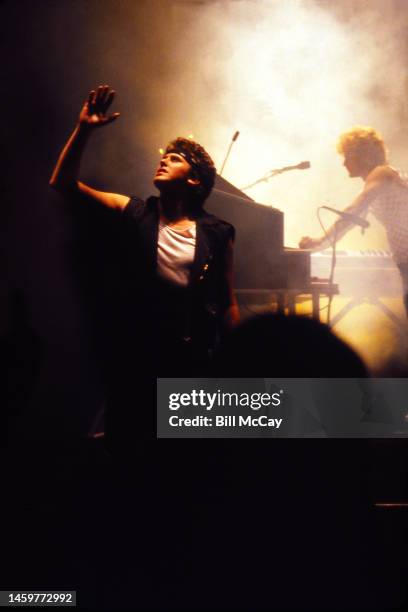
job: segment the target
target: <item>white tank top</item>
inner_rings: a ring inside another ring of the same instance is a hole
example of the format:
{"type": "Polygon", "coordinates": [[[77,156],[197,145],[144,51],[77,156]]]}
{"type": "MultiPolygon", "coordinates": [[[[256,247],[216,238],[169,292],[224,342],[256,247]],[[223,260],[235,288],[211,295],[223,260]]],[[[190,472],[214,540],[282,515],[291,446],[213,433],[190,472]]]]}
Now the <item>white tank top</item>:
{"type": "Polygon", "coordinates": [[[165,225],[160,221],[158,239],[157,262],[157,267],[159,276],[170,283],[180,286],[187,286],[189,282],[191,269],[194,259],[196,240],[196,223],[182,230],[173,228],[165,225]]]}

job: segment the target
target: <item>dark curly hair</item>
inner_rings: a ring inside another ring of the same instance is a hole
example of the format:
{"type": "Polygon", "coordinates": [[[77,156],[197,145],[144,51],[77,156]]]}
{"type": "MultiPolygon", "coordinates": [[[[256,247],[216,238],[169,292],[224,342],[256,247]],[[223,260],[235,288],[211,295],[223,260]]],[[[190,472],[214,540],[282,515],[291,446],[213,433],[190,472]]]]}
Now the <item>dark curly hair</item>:
{"type": "Polygon", "coordinates": [[[209,195],[214,185],[216,173],[216,169],[213,161],[204,148],[198,143],[186,138],[179,137],[169,143],[164,153],[176,152],[182,155],[192,167],[194,176],[199,179],[200,183],[194,190],[194,203],[201,207],[205,200],[209,195]]]}

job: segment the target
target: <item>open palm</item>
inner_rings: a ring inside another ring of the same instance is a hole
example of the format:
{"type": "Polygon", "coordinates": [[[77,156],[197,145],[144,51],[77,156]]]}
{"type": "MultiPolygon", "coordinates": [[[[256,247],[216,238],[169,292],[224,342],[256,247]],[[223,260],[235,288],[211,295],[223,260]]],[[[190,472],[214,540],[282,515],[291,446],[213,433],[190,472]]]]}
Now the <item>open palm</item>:
{"type": "Polygon", "coordinates": [[[79,120],[81,124],[91,127],[101,127],[114,121],[120,114],[118,112],[110,114],[106,114],[115,96],[115,91],[110,89],[108,85],[101,86],[100,85],[96,91],[92,90],[89,94],[88,98],[81,110],[79,120]]]}

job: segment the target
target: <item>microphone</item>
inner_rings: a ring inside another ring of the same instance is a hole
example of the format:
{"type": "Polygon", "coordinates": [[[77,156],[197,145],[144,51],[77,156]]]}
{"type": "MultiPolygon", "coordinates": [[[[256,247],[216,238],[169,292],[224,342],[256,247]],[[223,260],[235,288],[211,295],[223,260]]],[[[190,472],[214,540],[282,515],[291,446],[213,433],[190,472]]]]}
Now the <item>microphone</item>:
{"type": "Polygon", "coordinates": [[[344,219],[348,220],[356,225],[360,226],[361,228],[366,229],[370,226],[370,223],[365,219],[359,216],[338,210],[334,208],[327,206],[323,206],[320,208],[328,210],[335,213],[344,219]]]}
{"type": "Polygon", "coordinates": [[[294,169],[309,169],[311,166],[310,161],[302,161],[304,162],[300,162],[297,166],[294,166],[294,169]]]}
{"type": "Polygon", "coordinates": [[[277,174],[296,169],[307,169],[311,167],[310,161],[303,161],[298,164],[271,170],[270,173],[277,174]]]}

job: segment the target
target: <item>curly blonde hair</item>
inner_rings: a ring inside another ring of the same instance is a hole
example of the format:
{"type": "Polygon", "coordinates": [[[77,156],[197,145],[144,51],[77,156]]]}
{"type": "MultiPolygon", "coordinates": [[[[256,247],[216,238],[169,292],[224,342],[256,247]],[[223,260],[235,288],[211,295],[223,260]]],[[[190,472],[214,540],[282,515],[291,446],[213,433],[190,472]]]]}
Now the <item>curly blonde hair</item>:
{"type": "Polygon", "coordinates": [[[381,134],[373,128],[368,126],[354,126],[349,130],[341,134],[337,143],[337,149],[338,153],[343,154],[350,153],[354,154],[364,161],[371,165],[382,165],[387,163],[387,151],[381,134]]]}

